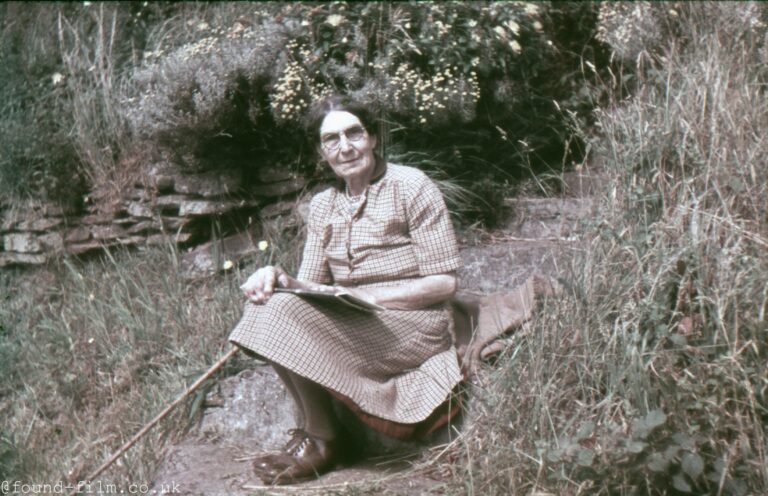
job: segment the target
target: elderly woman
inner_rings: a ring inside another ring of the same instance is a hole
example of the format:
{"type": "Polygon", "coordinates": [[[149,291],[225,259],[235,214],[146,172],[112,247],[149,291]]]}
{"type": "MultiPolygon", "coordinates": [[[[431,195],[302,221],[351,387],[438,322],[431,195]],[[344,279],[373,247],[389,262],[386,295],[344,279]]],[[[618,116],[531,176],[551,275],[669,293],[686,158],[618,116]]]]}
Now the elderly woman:
{"type": "Polygon", "coordinates": [[[343,456],[339,428],[331,402],[333,396],[351,408],[366,424],[386,434],[403,439],[421,435],[445,423],[457,409],[450,395],[462,378],[450,331],[452,323],[447,301],[454,295],[457,286],[455,272],[461,266],[455,237],[444,201],[436,185],[417,169],[387,163],[374,152],[377,142],[376,123],[368,109],[344,97],[331,97],[315,109],[310,127],[318,152],[340,180],[337,185],[317,194],[311,202],[306,243],[299,272],[294,278],[279,267],[265,266],[252,274],[242,288],[249,300],[242,318],[229,339],[238,346],[269,361],[297,404],[298,425],[282,453],[262,455],[254,463],[254,472],[268,484],[287,484],[316,476],[333,468],[343,456]],[[357,297],[385,308],[372,313],[274,290],[279,287],[333,292],[341,289],[357,297]]]}

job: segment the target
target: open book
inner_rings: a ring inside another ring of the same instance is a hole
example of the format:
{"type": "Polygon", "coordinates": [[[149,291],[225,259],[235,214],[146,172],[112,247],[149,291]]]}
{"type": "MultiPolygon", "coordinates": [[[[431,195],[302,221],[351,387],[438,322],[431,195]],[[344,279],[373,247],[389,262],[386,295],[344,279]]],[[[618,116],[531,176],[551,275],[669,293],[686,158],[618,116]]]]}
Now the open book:
{"type": "Polygon", "coordinates": [[[330,301],[335,301],[355,309],[371,312],[385,310],[385,307],[360,299],[341,289],[334,291],[320,291],[307,289],[287,288],[275,288],[274,292],[292,293],[307,298],[313,298],[330,301]]]}

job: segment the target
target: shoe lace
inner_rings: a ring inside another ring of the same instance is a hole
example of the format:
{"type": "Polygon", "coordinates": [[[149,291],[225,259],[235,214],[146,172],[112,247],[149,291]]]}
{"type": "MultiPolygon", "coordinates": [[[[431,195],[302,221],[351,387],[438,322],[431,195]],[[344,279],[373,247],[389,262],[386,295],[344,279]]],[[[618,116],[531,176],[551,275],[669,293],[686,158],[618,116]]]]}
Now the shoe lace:
{"type": "Polygon", "coordinates": [[[291,438],[287,445],[286,453],[292,456],[301,451],[304,450],[311,440],[310,436],[303,429],[295,428],[288,431],[291,436],[291,438]],[[300,438],[300,442],[296,443],[297,438],[300,438]]]}

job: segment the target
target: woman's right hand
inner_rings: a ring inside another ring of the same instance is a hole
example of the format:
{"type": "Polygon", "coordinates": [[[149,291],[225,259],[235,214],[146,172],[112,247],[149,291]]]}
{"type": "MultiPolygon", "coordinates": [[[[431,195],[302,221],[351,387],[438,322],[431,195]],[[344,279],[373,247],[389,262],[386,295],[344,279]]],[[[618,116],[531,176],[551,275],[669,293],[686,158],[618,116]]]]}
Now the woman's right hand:
{"type": "Polygon", "coordinates": [[[246,296],[250,302],[257,304],[263,304],[272,296],[275,287],[289,287],[292,279],[282,268],[273,266],[266,266],[259,269],[248,278],[248,279],[240,288],[246,296]]]}

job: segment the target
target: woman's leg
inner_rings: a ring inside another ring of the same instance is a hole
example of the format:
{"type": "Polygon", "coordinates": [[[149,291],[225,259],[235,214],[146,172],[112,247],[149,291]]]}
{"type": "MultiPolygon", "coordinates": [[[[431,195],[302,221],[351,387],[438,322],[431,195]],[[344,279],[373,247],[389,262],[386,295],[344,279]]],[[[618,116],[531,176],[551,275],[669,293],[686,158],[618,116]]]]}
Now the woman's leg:
{"type": "Polygon", "coordinates": [[[299,377],[287,369],[275,363],[270,363],[278,376],[281,380],[291,396],[294,402],[296,410],[296,427],[299,429],[305,429],[307,414],[304,408],[304,404],[294,383],[293,377],[299,377]]]}
{"type": "Polygon", "coordinates": [[[332,407],[330,394],[322,387],[311,381],[302,377],[279,365],[272,364],[276,371],[293,397],[303,417],[303,426],[296,430],[281,454],[268,454],[256,458],[253,463],[254,472],[268,484],[288,484],[316,476],[333,468],[340,454],[337,438],[338,433],[337,422],[332,407]]]}
{"type": "Polygon", "coordinates": [[[338,434],[338,425],[332,406],[330,394],[321,386],[303,377],[284,369],[289,375],[300,399],[305,417],[305,421],[304,430],[313,437],[328,441],[335,439],[338,434]]]}

